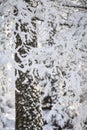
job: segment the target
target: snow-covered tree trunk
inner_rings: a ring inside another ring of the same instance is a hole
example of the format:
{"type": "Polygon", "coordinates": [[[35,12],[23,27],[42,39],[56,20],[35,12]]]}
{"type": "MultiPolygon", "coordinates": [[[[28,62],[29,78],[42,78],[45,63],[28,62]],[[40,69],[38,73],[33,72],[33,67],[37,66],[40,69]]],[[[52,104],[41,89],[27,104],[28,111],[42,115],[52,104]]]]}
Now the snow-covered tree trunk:
{"type": "Polygon", "coordinates": [[[30,66],[32,65],[32,61],[26,57],[28,56],[31,49],[37,47],[37,42],[36,25],[34,15],[35,8],[37,8],[36,5],[33,5],[38,3],[31,3],[33,2],[32,0],[30,4],[24,3],[26,2],[21,1],[20,4],[21,5],[15,6],[14,10],[15,24],[15,29],[14,33],[15,37],[15,49],[16,51],[15,56],[16,66],[17,64],[15,71],[16,79],[16,83],[15,81],[17,91],[15,92],[16,102],[15,100],[16,106],[16,121],[15,130],[42,130],[42,118],[40,104],[40,96],[39,98],[40,93],[37,84],[37,82],[34,82],[33,79],[32,75],[30,73],[30,66]],[[17,7],[21,6],[20,7],[20,8],[17,7]],[[34,12],[33,10],[34,7],[34,12]],[[19,16],[20,14],[20,18],[19,16]],[[32,8],[31,6],[32,5],[32,8]]]}

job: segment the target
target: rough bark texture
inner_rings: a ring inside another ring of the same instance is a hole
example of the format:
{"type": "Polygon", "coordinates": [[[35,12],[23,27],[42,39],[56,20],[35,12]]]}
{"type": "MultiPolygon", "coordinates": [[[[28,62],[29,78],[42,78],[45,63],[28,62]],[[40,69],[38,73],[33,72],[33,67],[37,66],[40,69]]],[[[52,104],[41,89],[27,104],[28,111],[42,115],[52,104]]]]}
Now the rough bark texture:
{"type": "MultiPolygon", "coordinates": [[[[32,77],[29,73],[29,69],[24,72],[18,69],[15,70],[15,75],[19,74],[18,75],[20,76],[16,79],[16,87],[18,91],[15,92],[16,102],[16,119],[15,130],[42,130],[42,120],[40,107],[39,92],[36,88],[37,84],[35,83],[31,83],[33,82],[33,78],[32,77]],[[27,82],[23,82],[26,80],[27,80],[27,82]]],[[[28,29],[28,25],[27,23],[23,23],[22,20],[22,16],[20,20],[19,19],[17,24],[17,21],[15,25],[16,30],[14,33],[16,38],[15,45],[15,49],[18,51],[15,54],[15,58],[16,64],[18,64],[19,65],[21,69],[25,67],[22,63],[21,58],[26,61],[27,51],[29,52],[29,47],[36,47],[37,45],[37,38],[35,30],[36,28],[35,22],[31,19],[31,23],[33,27],[33,30],[30,30],[28,29]],[[20,30],[25,33],[26,34],[23,34],[26,40],[23,44],[23,42],[19,33],[16,31],[20,30]],[[32,33],[32,37],[31,40],[27,38],[26,32],[29,33],[29,31],[33,32],[32,33]],[[23,57],[21,56],[26,55],[23,57]]],[[[18,12],[19,14],[17,7],[15,7],[14,14],[17,19],[18,16],[18,12]]],[[[26,66],[29,67],[29,64],[26,66]]]]}

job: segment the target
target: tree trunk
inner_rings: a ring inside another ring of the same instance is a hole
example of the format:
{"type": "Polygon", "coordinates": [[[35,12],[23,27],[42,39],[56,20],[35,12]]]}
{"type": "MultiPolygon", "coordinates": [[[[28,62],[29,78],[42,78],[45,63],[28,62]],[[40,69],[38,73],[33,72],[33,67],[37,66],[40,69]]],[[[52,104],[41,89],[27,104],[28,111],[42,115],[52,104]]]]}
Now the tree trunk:
{"type": "MultiPolygon", "coordinates": [[[[42,130],[42,120],[40,107],[39,92],[36,88],[37,84],[35,83],[33,83],[33,78],[29,73],[29,63],[27,66],[26,64],[24,65],[22,61],[22,58],[26,63],[26,58],[28,54],[29,56],[30,47],[37,47],[37,42],[36,27],[35,20],[34,22],[32,18],[30,24],[27,20],[26,22],[22,21],[25,19],[21,14],[21,18],[18,18],[19,11],[18,7],[15,7],[14,14],[16,20],[17,18],[15,25],[15,33],[14,31],[15,37],[15,50],[16,50],[15,54],[15,58],[16,64],[20,67],[15,69],[15,74],[16,76],[19,75],[16,80],[16,85],[17,91],[15,91],[15,96],[16,100],[15,105],[16,103],[16,119],[15,130],[42,130]],[[25,42],[22,41],[21,33],[22,33],[25,39],[25,42]],[[30,30],[29,26],[27,25],[31,24],[33,29],[30,30]],[[28,34],[31,33],[31,39],[28,38],[28,34]],[[26,71],[24,72],[22,72],[22,69],[26,68],[27,67],[26,71]],[[20,33],[17,31],[21,30],[21,32],[20,33]]],[[[26,18],[29,18],[26,15],[28,14],[24,14],[26,18]]]]}

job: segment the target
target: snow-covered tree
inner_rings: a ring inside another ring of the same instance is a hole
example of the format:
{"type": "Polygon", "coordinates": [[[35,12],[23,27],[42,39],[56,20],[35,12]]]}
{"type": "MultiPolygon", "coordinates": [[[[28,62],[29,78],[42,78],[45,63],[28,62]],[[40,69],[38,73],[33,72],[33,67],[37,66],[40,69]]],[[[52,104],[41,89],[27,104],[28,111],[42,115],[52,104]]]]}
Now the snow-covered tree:
{"type": "MultiPolygon", "coordinates": [[[[65,130],[87,130],[87,116],[86,112],[87,108],[87,55],[87,19],[87,4],[86,0],[25,0],[27,1],[19,0],[14,1],[10,0],[5,0],[1,2],[1,13],[3,8],[5,14],[0,16],[1,18],[2,27],[5,28],[4,35],[2,30],[0,33],[1,42],[2,41],[6,42],[1,46],[5,49],[8,50],[10,59],[9,60],[13,62],[12,58],[12,54],[15,54],[15,80],[16,90],[15,94],[16,98],[16,119],[15,117],[16,125],[16,130],[22,130],[20,129],[29,130],[65,130]],[[6,41],[2,39],[7,39],[6,41]],[[44,125],[42,129],[42,124],[44,125]],[[43,124],[42,122],[43,118],[43,124]]],[[[6,80],[2,80],[1,85],[1,92],[2,94],[3,81],[9,81],[4,78],[7,76],[8,72],[6,68],[3,68],[2,62],[5,63],[4,66],[8,63],[2,60],[1,61],[0,78],[6,80]]],[[[4,106],[4,105],[1,95],[0,118],[2,127],[6,127],[6,122],[4,118],[5,117],[2,111],[4,106]]],[[[8,55],[4,55],[6,57],[3,59],[7,59],[8,55]]],[[[7,69],[11,66],[8,64],[7,69]]],[[[14,74],[10,73],[10,77],[14,74]]],[[[0,49],[0,53],[2,57],[2,54],[0,49]]],[[[9,104],[9,101],[6,103],[9,104]]]]}
{"type": "MultiPolygon", "coordinates": [[[[59,1],[54,0],[56,1],[46,0],[48,1],[41,1],[41,6],[40,4],[36,13],[36,17],[38,17],[42,19],[42,21],[37,21],[38,44],[38,48],[33,50],[34,56],[32,55],[34,60],[37,61],[36,65],[34,61],[34,69],[35,77],[39,82],[39,86],[41,86],[42,87],[41,94],[44,123],[44,127],[42,127],[46,130],[49,128],[51,130],[56,129],[54,130],[61,129],[76,129],[74,130],[82,129],[86,129],[86,124],[87,116],[85,113],[86,107],[87,109],[86,97],[87,96],[86,91],[87,93],[86,86],[87,82],[86,75],[85,70],[86,72],[86,64],[84,63],[87,63],[86,59],[86,48],[87,50],[86,39],[87,33],[86,29],[87,11],[86,7],[87,8],[85,3],[81,1],[74,1],[76,0],[70,1],[63,1],[59,0],[59,1]],[[84,102],[81,102],[81,101],[83,97],[84,102]]],[[[32,69],[31,74],[33,71],[32,69]]]]}
{"type": "Polygon", "coordinates": [[[30,73],[30,67],[32,64],[31,58],[30,60],[28,57],[28,55],[32,57],[29,52],[30,52],[31,48],[33,48],[37,47],[37,43],[36,24],[36,20],[35,13],[37,5],[37,2],[32,1],[27,4],[25,1],[18,1],[18,4],[14,6],[14,16],[15,28],[14,32],[15,44],[15,55],[16,67],[15,71],[16,79],[16,88],[17,90],[15,94],[16,98],[16,128],[14,129],[19,130],[24,129],[31,130],[29,129],[36,130],[34,129],[41,130],[42,128],[42,121],[40,105],[39,90],[37,84],[37,82],[34,82],[32,75],[30,73]]]}

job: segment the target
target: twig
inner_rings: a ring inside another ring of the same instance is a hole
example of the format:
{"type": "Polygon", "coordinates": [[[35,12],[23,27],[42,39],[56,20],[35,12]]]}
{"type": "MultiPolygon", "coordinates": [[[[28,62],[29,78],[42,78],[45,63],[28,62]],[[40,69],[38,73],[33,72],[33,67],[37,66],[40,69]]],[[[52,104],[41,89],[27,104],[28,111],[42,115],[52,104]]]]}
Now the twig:
{"type": "Polygon", "coordinates": [[[62,6],[70,7],[75,8],[83,9],[87,10],[87,7],[86,6],[74,5],[62,4],[62,6]]]}

